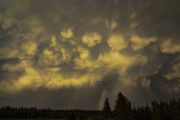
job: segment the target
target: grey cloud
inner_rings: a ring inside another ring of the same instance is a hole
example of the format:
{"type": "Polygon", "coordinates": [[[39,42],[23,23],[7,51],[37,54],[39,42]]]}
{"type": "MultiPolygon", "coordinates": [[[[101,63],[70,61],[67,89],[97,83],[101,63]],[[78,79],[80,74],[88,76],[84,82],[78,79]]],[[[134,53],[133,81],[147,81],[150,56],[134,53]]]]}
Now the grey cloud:
{"type": "MultiPolygon", "coordinates": [[[[26,3],[22,0],[16,0],[12,1],[8,0],[0,0],[0,48],[10,48],[14,50],[20,47],[19,53],[23,52],[20,46],[24,43],[31,41],[38,43],[36,55],[31,56],[30,60],[35,68],[42,71],[45,67],[52,68],[62,68],[58,72],[67,75],[79,74],[81,75],[90,72],[86,69],[80,70],[74,69],[74,58],[80,55],[77,51],[72,51],[76,48],[67,41],[63,43],[63,39],[60,35],[60,32],[66,29],[72,28],[74,35],[71,39],[77,42],[81,46],[85,47],[81,41],[81,36],[90,32],[97,32],[102,35],[102,43],[88,49],[93,60],[98,59],[99,54],[109,52],[109,47],[107,43],[108,37],[112,34],[123,34],[128,42],[128,48],[122,51],[124,54],[131,55],[139,55],[146,58],[147,62],[144,64],[138,64],[131,66],[128,70],[128,76],[131,82],[136,82],[136,85],[129,88],[125,88],[122,78],[116,72],[112,71],[104,75],[104,77],[94,86],[84,86],[80,88],[70,88],[64,89],[62,88],[56,91],[52,90],[48,90],[44,88],[40,88],[36,91],[27,90],[13,95],[1,95],[0,102],[5,105],[9,104],[14,105],[48,107],[57,108],[55,107],[69,108],[73,108],[77,107],[82,108],[98,108],[99,101],[104,91],[110,98],[111,102],[115,100],[116,95],[119,90],[123,91],[131,100],[138,104],[147,103],[152,99],[158,99],[174,97],[179,97],[177,92],[170,95],[165,89],[170,89],[177,87],[176,84],[179,84],[179,78],[169,81],[164,76],[169,73],[173,64],[171,64],[179,55],[179,53],[165,54],[161,52],[160,47],[161,43],[166,39],[172,38],[174,43],[178,43],[180,38],[179,34],[180,18],[179,0],[174,0],[170,2],[167,0],[115,0],[104,1],[106,0],[65,0],[42,0],[40,1],[30,0],[26,3]],[[58,64],[54,64],[53,61],[49,61],[50,64],[46,65],[42,63],[43,58],[41,55],[45,49],[48,49],[62,57],[60,53],[50,46],[50,40],[52,35],[56,36],[58,45],[60,45],[59,49],[63,46],[71,55],[70,60],[58,64]],[[139,51],[133,51],[131,48],[130,37],[134,35],[145,37],[156,37],[158,40],[148,45],[139,51]],[[118,26],[112,30],[106,26],[106,22],[111,22],[113,20],[117,21],[118,26]],[[149,86],[144,87],[141,82],[145,79],[150,80],[149,86]],[[41,102],[43,98],[44,102],[41,102]],[[93,97],[93,102],[91,101],[93,97]],[[87,104],[84,103],[85,100],[87,104]]],[[[4,52],[0,53],[0,70],[6,64],[14,65],[20,62],[17,55],[13,55],[18,58],[7,58],[8,54],[4,52]]],[[[11,79],[19,76],[23,74],[23,70],[19,72],[11,73],[10,72],[1,70],[0,75],[1,78],[11,79]]],[[[99,73],[104,73],[101,69],[99,73]]]]}

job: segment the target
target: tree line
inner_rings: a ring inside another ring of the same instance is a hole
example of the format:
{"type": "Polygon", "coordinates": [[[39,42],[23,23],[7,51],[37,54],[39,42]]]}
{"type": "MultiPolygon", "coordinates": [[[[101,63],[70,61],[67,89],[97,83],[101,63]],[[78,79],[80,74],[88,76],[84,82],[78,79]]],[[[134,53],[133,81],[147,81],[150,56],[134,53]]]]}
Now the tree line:
{"type": "Polygon", "coordinates": [[[0,118],[34,118],[34,119],[38,118],[57,119],[78,120],[180,120],[180,99],[176,100],[174,99],[167,101],[152,101],[150,105],[143,106],[139,107],[132,106],[131,102],[120,92],[119,93],[115,102],[115,105],[113,110],[111,109],[110,104],[108,98],[106,98],[104,102],[104,106],[102,110],[73,110],[61,110],[41,109],[37,109],[36,107],[28,108],[20,107],[20,108],[8,106],[4,106],[0,108],[0,118]]]}

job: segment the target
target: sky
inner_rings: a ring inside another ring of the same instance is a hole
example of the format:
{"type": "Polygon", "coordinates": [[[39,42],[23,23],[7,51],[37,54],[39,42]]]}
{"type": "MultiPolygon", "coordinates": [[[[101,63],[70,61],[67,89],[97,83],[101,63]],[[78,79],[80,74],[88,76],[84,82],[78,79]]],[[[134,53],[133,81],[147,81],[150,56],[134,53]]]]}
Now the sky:
{"type": "Polygon", "coordinates": [[[0,0],[0,106],[6,105],[44,108],[61,109],[101,109],[105,98],[108,97],[113,108],[116,97],[120,90],[134,105],[143,105],[148,104],[153,100],[165,100],[174,98],[176,99],[180,97],[180,17],[180,0],[175,0],[171,1],[167,0],[0,0]]]}

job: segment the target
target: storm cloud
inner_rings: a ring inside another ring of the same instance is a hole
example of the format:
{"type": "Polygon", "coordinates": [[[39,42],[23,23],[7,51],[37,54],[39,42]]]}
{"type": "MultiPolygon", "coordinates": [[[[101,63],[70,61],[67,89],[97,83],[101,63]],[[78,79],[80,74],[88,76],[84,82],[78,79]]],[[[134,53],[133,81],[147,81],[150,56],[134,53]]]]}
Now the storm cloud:
{"type": "Polygon", "coordinates": [[[180,15],[179,0],[170,1],[166,0],[78,0],[21,0],[0,0],[0,93],[0,102],[2,105],[25,106],[34,106],[56,108],[72,108],[101,109],[104,97],[109,97],[113,107],[115,97],[120,90],[135,104],[139,105],[146,104],[155,99],[174,98],[178,98],[180,94],[180,37],[179,33],[180,29],[180,15]]]}

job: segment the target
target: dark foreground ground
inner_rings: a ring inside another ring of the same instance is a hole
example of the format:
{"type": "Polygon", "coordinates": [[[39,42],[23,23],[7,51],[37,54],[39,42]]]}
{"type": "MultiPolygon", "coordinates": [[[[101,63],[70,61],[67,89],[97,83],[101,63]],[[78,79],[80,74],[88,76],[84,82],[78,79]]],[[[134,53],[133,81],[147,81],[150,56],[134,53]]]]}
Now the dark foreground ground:
{"type": "Polygon", "coordinates": [[[26,108],[22,107],[18,108],[16,107],[4,106],[0,108],[0,120],[52,120],[180,120],[180,99],[176,100],[173,99],[168,101],[152,101],[150,105],[138,107],[132,107],[131,102],[120,92],[118,95],[115,106],[113,110],[110,107],[110,106],[108,98],[105,100],[103,109],[101,110],[93,110],[89,111],[85,110],[59,110],[43,109],[39,109],[35,107],[31,108],[26,108]]]}

